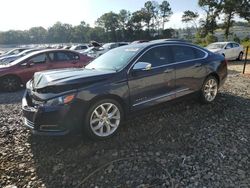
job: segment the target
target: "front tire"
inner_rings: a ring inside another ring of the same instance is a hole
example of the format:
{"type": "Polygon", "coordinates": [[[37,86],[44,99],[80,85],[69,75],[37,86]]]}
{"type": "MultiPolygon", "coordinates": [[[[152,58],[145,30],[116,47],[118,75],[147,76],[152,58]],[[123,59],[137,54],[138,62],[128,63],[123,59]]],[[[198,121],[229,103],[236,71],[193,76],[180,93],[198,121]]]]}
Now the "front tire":
{"type": "Polygon", "coordinates": [[[217,95],[218,91],[219,83],[218,85],[218,81],[214,76],[210,76],[204,81],[201,91],[201,102],[204,103],[210,103],[214,101],[217,95]]]}
{"type": "Polygon", "coordinates": [[[84,133],[89,137],[92,139],[97,140],[102,140],[107,139],[115,135],[120,127],[124,117],[124,113],[122,108],[120,104],[115,100],[111,99],[104,99],[97,102],[92,105],[91,106],[88,111],[86,117],[84,124],[84,133]]]}
{"type": "Polygon", "coordinates": [[[18,91],[16,90],[20,89],[21,84],[20,79],[14,76],[7,76],[3,78],[0,81],[0,85],[3,90],[4,91],[11,92],[18,91]]]}

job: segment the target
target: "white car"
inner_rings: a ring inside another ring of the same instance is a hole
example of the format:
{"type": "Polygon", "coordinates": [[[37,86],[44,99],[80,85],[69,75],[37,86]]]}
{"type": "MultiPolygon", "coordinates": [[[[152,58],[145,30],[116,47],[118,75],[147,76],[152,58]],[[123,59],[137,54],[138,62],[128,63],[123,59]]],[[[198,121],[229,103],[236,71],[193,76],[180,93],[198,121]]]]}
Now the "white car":
{"type": "Polygon", "coordinates": [[[70,50],[77,51],[87,50],[89,47],[89,45],[85,44],[78,44],[80,45],[75,45],[70,48],[70,50]]]}
{"type": "Polygon", "coordinates": [[[224,56],[228,60],[233,60],[237,59],[238,60],[242,60],[243,58],[244,51],[243,47],[239,44],[235,42],[215,42],[217,43],[212,43],[207,46],[207,49],[211,51],[212,52],[220,54],[224,56]]]}

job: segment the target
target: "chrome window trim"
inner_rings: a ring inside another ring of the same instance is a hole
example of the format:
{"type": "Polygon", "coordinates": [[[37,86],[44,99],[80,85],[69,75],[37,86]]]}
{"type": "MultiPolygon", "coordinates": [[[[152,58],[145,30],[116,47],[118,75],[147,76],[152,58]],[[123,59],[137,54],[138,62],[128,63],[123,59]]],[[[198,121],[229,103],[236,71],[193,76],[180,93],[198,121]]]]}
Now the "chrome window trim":
{"type": "Polygon", "coordinates": [[[175,94],[186,91],[191,90],[188,88],[184,88],[186,89],[176,90],[178,91],[168,93],[160,96],[154,97],[150,99],[143,101],[133,104],[133,107],[146,103],[159,99],[169,96],[175,94]]]}
{"type": "Polygon", "coordinates": [[[195,46],[190,45],[186,44],[163,44],[159,45],[153,46],[148,49],[139,56],[130,67],[127,72],[128,75],[129,73],[132,68],[138,61],[142,56],[150,50],[157,47],[168,46],[187,46],[193,48],[194,48],[201,51],[205,53],[205,56],[201,58],[198,58],[190,60],[181,61],[168,64],[154,67],[150,68],[153,69],[158,68],[165,67],[173,65],[180,64],[192,61],[200,60],[205,59],[208,57],[208,52],[206,52],[206,51],[195,46]]]}

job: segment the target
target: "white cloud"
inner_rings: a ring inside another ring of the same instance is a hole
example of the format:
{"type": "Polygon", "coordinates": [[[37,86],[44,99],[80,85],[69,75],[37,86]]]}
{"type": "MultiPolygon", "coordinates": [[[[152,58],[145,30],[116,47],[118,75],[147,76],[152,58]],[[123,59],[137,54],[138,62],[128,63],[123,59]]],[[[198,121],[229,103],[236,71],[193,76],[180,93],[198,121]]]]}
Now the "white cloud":
{"type": "Polygon", "coordinates": [[[91,15],[91,10],[89,4],[81,0],[68,1],[56,0],[45,0],[41,1],[31,0],[18,0],[20,1],[12,0],[4,0],[0,3],[1,5],[0,18],[0,30],[7,30],[11,28],[14,29],[28,29],[32,26],[41,26],[48,27],[53,25],[56,21],[60,21],[65,23],[69,23],[74,25],[79,24],[81,20],[86,20],[85,18],[91,15]]]}

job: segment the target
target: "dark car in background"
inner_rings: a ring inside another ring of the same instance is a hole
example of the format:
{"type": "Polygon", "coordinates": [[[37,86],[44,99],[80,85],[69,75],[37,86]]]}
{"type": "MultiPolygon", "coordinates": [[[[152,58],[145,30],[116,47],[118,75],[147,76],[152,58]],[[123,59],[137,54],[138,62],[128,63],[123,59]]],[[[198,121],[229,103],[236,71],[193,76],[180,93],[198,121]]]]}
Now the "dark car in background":
{"type": "Polygon", "coordinates": [[[20,88],[20,86],[26,84],[27,81],[31,79],[35,72],[52,69],[56,69],[73,67],[78,68],[82,67],[88,64],[91,60],[93,59],[89,57],[73,51],[67,50],[54,50],[48,49],[50,50],[44,50],[33,52],[10,63],[0,65],[0,88],[5,91],[14,91],[20,88]]]}
{"type": "Polygon", "coordinates": [[[127,42],[117,42],[115,43],[107,43],[102,46],[94,46],[88,49],[83,51],[79,51],[80,53],[85,54],[93,58],[99,57],[100,56],[112,49],[123,46],[130,44],[127,42]]]}
{"type": "Polygon", "coordinates": [[[105,139],[114,135],[128,114],[157,104],[178,98],[185,95],[197,92],[202,102],[208,103],[212,102],[216,98],[219,87],[223,84],[227,76],[227,63],[224,57],[218,54],[215,54],[203,48],[184,42],[178,42],[170,41],[168,42],[151,43],[151,42],[120,47],[112,50],[99,57],[94,60],[84,68],[78,69],[68,69],[40,72],[36,73],[32,79],[26,85],[27,89],[22,100],[22,107],[25,125],[32,129],[34,134],[49,135],[62,135],[74,130],[82,129],[85,134],[94,139],[105,139]]]}

